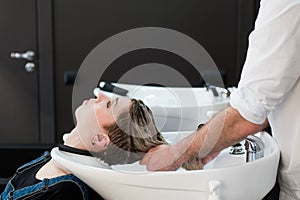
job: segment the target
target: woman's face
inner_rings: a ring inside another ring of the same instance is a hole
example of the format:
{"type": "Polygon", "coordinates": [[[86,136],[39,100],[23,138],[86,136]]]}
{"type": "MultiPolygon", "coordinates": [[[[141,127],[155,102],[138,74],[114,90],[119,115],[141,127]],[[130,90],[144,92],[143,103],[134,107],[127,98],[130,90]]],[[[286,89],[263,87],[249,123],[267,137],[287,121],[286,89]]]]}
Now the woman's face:
{"type": "Polygon", "coordinates": [[[107,96],[100,92],[99,95],[96,99],[92,98],[83,102],[82,105],[77,108],[75,114],[77,122],[77,130],[83,142],[87,142],[91,140],[91,137],[96,134],[102,133],[107,135],[106,131],[103,127],[113,124],[121,113],[128,112],[131,104],[131,98],[121,97],[115,98],[113,99],[107,96]]]}
{"type": "Polygon", "coordinates": [[[97,121],[97,125],[101,128],[105,126],[113,124],[116,120],[119,115],[124,112],[129,112],[129,108],[131,103],[131,99],[124,97],[118,97],[113,99],[107,96],[102,93],[100,93],[98,97],[96,99],[92,98],[83,102],[81,106],[78,107],[76,111],[76,115],[77,123],[85,123],[89,124],[90,120],[94,121],[95,120],[97,121]]]}

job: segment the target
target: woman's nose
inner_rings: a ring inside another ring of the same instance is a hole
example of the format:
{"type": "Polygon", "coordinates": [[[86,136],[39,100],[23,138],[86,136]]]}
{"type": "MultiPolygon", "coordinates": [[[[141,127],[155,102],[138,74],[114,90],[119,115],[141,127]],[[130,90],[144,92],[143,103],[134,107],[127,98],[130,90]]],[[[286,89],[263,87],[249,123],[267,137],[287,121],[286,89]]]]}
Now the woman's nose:
{"type": "Polygon", "coordinates": [[[102,93],[100,92],[97,97],[96,99],[96,103],[100,102],[106,99],[108,99],[108,97],[102,93]]]}

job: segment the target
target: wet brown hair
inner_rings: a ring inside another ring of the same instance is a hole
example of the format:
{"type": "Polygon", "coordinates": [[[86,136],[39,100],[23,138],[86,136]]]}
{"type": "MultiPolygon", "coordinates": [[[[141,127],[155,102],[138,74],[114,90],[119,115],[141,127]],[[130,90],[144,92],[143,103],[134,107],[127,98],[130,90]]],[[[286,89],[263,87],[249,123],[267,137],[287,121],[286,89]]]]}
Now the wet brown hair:
{"type": "MultiPolygon", "coordinates": [[[[103,153],[103,158],[106,163],[110,165],[119,164],[129,164],[137,161],[141,159],[150,149],[162,144],[168,144],[156,127],[152,112],[141,100],[132,99],[130,108],[128,112],[121,113],[115,123],[104,128],[108,131],[108,135],[111,141],[107,148],[103,153]]],[[[202,164],[201,159],[196,156],[192,159],[184,163],[182,167],[188,170],[198,170],[203,168],[202,164]]],[[[198,127],[199,129],[202,127],[198,127]]]]}
{"type": "Polygon", "coordinates": [[[141,159],[147,151],[148,151],[152,148],[162,144],[167,144],[167,143],[157,128],[154,121],[153,115],[149,107],[144,104],[141,100],[132,99],[130,109],[129,107],[129,112],[125,112],[119,115],[115,123],[104,128],[108,131],[108,135],[111,141],[108,147],[105,151],[105,162],[110,165],[117,164],[126,164],[135,162],[141,159]]]}

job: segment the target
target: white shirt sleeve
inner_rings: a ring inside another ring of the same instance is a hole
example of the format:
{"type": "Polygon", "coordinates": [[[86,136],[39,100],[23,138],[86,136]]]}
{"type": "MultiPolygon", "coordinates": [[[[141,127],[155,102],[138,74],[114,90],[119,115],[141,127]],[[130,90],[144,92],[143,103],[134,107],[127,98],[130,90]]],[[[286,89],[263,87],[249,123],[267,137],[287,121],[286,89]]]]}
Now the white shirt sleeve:
{"type": "Polygon", "coordinates": [[[237,109],[242,116],[249,121],[256,124],[262,124],[270,113],[282,102],[285,96],[291,89],[299,78],[300,72],[300,0],[294,0],[284,1],[282,0],[262,0],[260,10],[256,22],[254,31],[249,35],[249,45],[246,60],[243,69],[238,87],[232,94],[230,103],[232,107],[237,109]]]}

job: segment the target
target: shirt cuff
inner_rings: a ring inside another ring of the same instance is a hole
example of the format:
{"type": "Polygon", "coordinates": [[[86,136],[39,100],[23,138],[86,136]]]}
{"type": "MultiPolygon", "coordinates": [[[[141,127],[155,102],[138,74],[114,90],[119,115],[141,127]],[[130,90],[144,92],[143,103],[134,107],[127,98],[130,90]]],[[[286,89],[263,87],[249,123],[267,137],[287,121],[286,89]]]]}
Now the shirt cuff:
{"type": "Polygon", "coordinates": [[[230,105],[234,108],[238,110],[242,117],[251,122],[255,124],[263,124],[266,119],[269,113],[269,112],[264,106],[256,95],[251,89],[246,87],[236,89],[231,95],[230,98],[230,105]]]}

